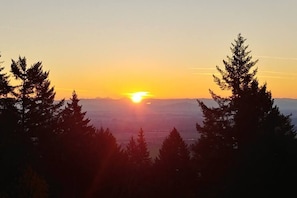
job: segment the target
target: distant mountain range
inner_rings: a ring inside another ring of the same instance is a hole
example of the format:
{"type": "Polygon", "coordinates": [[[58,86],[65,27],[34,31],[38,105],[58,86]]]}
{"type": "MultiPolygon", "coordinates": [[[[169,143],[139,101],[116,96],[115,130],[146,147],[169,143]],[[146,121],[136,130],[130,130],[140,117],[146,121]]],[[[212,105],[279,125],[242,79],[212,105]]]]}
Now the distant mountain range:
{"type": "MultiPolygon", "coordinates": [[[[203,119],[201,111],[196,100],[197,99],[147,99],[138,104],[133,103],[127,99],[83,99],[79,102],[83,107],[83,111],[87,111],[87,117],[91,118],[91,123],[98,128],[109,128],[119,142],[126,143],[132,135],[136,136],[140,128],[144,130],[147,140],[153,142],[162,140],[175,127],[181,134],[186,141],[194,141],[198,136],[196,129],[196,122],[201,123],[203,119]]],[[[291,118],[294,125],[297,126],[297,99],[275,99],[275,104],[279,107],[280,111],[286,115],[291,114],[291,118]]],[[[207,106],[213,106],[217,104],[211,99],[201,99],[207,106]]]]}

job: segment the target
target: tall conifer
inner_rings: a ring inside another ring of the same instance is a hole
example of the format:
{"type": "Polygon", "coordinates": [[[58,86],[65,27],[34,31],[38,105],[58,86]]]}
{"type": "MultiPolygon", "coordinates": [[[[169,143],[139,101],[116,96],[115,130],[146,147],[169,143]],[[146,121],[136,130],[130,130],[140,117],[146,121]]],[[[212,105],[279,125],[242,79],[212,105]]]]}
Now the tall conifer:
{"type": "MultiPolygon", "coordinates": [[[[231,96],[227,97],[222,97],[210,91],[213,100],[217,103],[217,107],[208,107],[202,101],[198,100],[199,105],[203,113],[204,119],[202,124],[197,124],[197,129],[201,136],[193,147],[194,155],[194,159],[197,163],[197,169],[202,180],[201,183],[209,182],[211,189],[216,185],[218,194],[223,194],[218,189],[226,189],[227,181],[234,175],[239,175],[246,179],[245,184],[249,183],[252,175],[258,177],[258,174],[266,172],[258,168],[263,166],[269,161],[280,160],[273,157],[287,146],[280,149],[276,147],[283,138],[293,140],[295,133],[292,125],[288,116],[282,115],[276,107],[269,91],[267,91],[266,84],[260,86],[256,77],[257,68],[253,68],[258,61],[253,61],[244,39],[240,33],[231,48],[232,56],[227,56],[227,60],[223,60],[224,70],[217,66],[217,69],[221,77],[213,76],[215,83],[223,90],[231,91],[231,96]],[[258,159],[269,159],[270,160],[262,161],[258,159]],[[277,137],[276,133],[283,134],[277,137]],[[241,170],[236,173],[235,170],[241,170]],[[277,122],[272,120],[279,120],[277,122]]],[[[280,170],[273,169],[269,169],[271,175],[280,170]]],[[[265,182],[263,176],[259,181],[265,182]]],[[[244,189],[241,185],[238,189],[244,189]]],[[[266,170],[267,176],[269,171],[266,170]]]]}

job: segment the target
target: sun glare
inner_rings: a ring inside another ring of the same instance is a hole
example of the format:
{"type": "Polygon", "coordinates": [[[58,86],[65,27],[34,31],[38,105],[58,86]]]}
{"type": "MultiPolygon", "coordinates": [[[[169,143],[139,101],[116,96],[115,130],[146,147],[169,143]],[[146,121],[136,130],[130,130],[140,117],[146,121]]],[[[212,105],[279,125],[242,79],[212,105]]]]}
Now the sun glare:
{"type": "Polygon", "coordinates": [[[134,92],[136,93],[131,93],[131,97],[130,97],[132,101],[132,102],[136,103],[140,103],[143,99],[144,97],[148,96],[148,92],[134,92]]]}

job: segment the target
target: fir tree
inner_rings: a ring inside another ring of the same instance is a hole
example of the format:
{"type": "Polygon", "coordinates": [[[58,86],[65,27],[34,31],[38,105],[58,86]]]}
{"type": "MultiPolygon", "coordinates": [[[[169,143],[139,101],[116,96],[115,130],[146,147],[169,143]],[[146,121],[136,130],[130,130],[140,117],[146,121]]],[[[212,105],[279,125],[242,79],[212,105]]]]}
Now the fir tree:
{"type": "Polygon", "coordinates": [[[133,137],[131,137],[126,149],[129,159],[129,160],[132,164],[137,165],[140,169],[143,168],[147,168],[151,165],[151,161],[150,154],[147,147],[147,143],[146,143],[143,130],[141,128],[138,134],[137,141],[136,143],[133,137]]]}
{"type": "Polygon", "coordinates": [[[90,120],[86,116],[86,112],[82,112],[82,107],[79,103],[78,97],[75,91],[73,91],[72,96],[67,104],[60,114],[58,135],[59,147],[57,158],[59,163],[56,164],[56,170],[58,170],[59,175],[57,175],[61,183],[63,190],[62,195],[68,197],[79,196],[83,196],[88,185],[90,185],[91,179],[90,173],[88,165],[91,165],[90,158],[90,151],[95,131],[94,127],[90,124],[90,120]]]}
{"type": "MultiPolygon", "coordinates": [[[[13,92],[13,88],[10,84],[9,80],[9,76],[5,73],[3,73],[4,67],[0,67],[0,130],[2,134],[8,132],[8,130],[13,131],[17,123],[16,124],[17,121],[16,108],[14,107],[15,101],[11,96],[13,92]]],[[[4,139],[2,138],[0,138],[0,139],[4,139]]],[[[2,63],[1,61],[0,64],[2,63]]]]}
{"type": "MultiPolygon", "coordinates": [[[[0,67],[0,99],[7,97],[8,94],[11,93],[13,88],[12,87],[9,83],[9,77],[6,73],[2,73],[4,69],[4,67],[0,67]]],[[[0,105],[3,106],[2,102],[0,105]]],[[[3,63],[1,62],[0,62],[1,65],[3,63]]],[[[1,54],[0,56],[1,58],[1,54]]]]}
{"type": "Polygon", "coordinates": [[[85,118],[86,114],[86,112],[82,112],[82,107],[83,106],[79,105],[79,100],[75,91],[72,94],[72,99],[71,97],[70,102],[67,102],[66,108],[62,111],[61,115],[62,133],[65,135],[76,136],[81,137],[85,136],[90,135],[94,132],[94,130],[93,126],[89,124],[90,120],[87,118],[85,118]]]}
{"type": "Polygon", "coordinates": [[[37,137],[39,141],[43,136],[49,137],[46,133],[41,133],[44,131],[53,131],[52,127],[56,120],[60,108],[63,104],[63,100],[57,103],[55,101],[55,95],[54,88],[50,86],[50,82],[48,79],[49,72],[43,72],[42,62],[37,62],[28,68],[27,65],[26,58],[19,57],[19,60],[17,61],[12,60],[11,71],[16,80],[20,80],[20,84],[16,86],[16,89],[14,93],[17,102],[20,109],[19,109],[21,121],[20,125],[22,131],[30,133],[29,137],[37,137]]]}
{"type": "Polygon", "coordinates": [[[129,163],[130,161],[131,166],[133,166],[133,167],[137,165],[138,162],[137,159],[136,153],[138,152],[137,145],[135,141],[133,136],[132,136],[129,141],[129,142],[126,147],[126,152],[128,157],[129,163]]]}
{"type": "MultiPolygon", "coordinates": [[[[231,91],[232,96],[226,97],[221,97],[210,91],[212,97],[217,104],[217,107],[207,107],[202,101],[198,101],[203,113],[204,119],[203,124],[197,124],[197,129],[201,136],[193,147],[194,155],[194,159],[197,163],[197,169],[200,175],[201,183],[209,183],[211,188],[216,188],[216,190],[208,190],[218,192],[217,196],[224,194],[227,188],[228,182],[235,175],[241,175],[240,181],[247,180],[236,188],[244,190],[244,184],[251,182],[251,175],[255,176],[261,173],[261,167],[269,161],[278,160],[270,157],[281,151],[275,147],[282,138],[276,138],[276,131],[279,130],[282,135],[292,140],[295,135],[289,117],[282,115],[274,104],[269,91],[267,91],[266,84],[259,86],[256,76],[257,70],[253,68],[258,61],[252,61],[252,57],[245,44],[245,40],[240,33],[231,48],[232,56],[223,61],[225,68],[223,70],[217,66],[217,70],[221,74],[221,78],[213,76],[216,84],[223,90],[231,91]],[[270,159],[260,163],[259,159],[266,159],[270,159]],[[277,119],[280,122],[272,122],[277,119]]],[[[270,174],[273,174],[279,170],[274,169],[270,169],[270,174]]],[[[263,177],[257,181],[265,183],[263,177]]]]}
{"type": "Polygon", "coordinates": [[[155,182],[160,186],[162,186],[162,190],[160,190],[161,196],[168,197],[191,197],[191,189],[193,180],[192,179],[192,175],[190,163],[190,153],[187,145],[182,138],[177,130],[174,128],[170,133],[168,137],[163,141],[159,154],[155,161],[156,171],[157,169],[158,181],[155,182]]]}
{"type": "Polygon", "coordinates": [[[131,137],[129,142],[126,148],[126,151],[128,159],[128,174],[127,176],[129,192],[131,197],[144,197],[148,196],[148,184],[150,180],[151,166],[152,164],[150,154],[147,147],[147,143],[146,143],[143,130],[141,128],[138,133],[138,136],[136,142],[133,137],[134,136],[131,137]]]}
{"type": "Polygon", "coordinates": [[[85,197],[126,197],[124,187],[126,184],[126,167],[127,159],[122,149],[121,149],[112,133],[108,129],[104,130],[103,128],[97,130],[93,137],[89,154],[89,165],[85,167],[89,170],[91,176],[90,185],[86,186],[88,190],[85,197]]]}
{"type": "Polygon", "coordinates": [[[4,72],[4,67],[0,66],[0,157],[1,161],[0,166],[0,197],[6,197],[13,196],[13,192],[16,191],[14,181],[20,177],[21,173],[21,168],[23,164],[27,162],[24,158],[26,154],[26,149],[24,149],[24,138],[17,132],[18,116],[14,98],[12,98],[13,88],[10,84],[9,80],[9,76],[4,72]]]}
{"type": "Polygon", "coordinates": [[[143,128],[141,128],[138,134],[137,143],[138,152],[136,153],[137,155],[137,162],[142,166],[145,168],[149,167],[151,165],[151,161],[150,154],[148,150],[146,141],[145,140],[144,133],[142,129],[143,128]]]}

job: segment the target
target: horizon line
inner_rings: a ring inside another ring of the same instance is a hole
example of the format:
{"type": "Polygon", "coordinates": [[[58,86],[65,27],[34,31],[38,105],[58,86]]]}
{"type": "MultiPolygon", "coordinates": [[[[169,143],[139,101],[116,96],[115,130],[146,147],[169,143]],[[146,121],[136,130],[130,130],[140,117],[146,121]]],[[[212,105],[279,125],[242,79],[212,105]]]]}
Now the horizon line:
{"type": "MultiPolygon", "coordinates": [[[[184,97],[181,98],[177,97],[173,97],[171,98],[145,98],[142,100],[190,100],[205,99],[209,100],[207,99],[213,100],[213,98],[209,97],[196,97],[198,98],[184,97]]],[[[130,100],[130,98],[124,97],[119,98],[105,97],[96,97],[92,98],[79,98],[79,100],[130,100]]],[[[289,97],[272,97],[272,99],[282,99],[297,100],[297,98],[289,97]]],[[[70,98],[68,99],[63,98],[66,100],[70,100],[70,98]]],[[[57,100],[63,100],[61,99],[54,99],[57,100]]]]}

